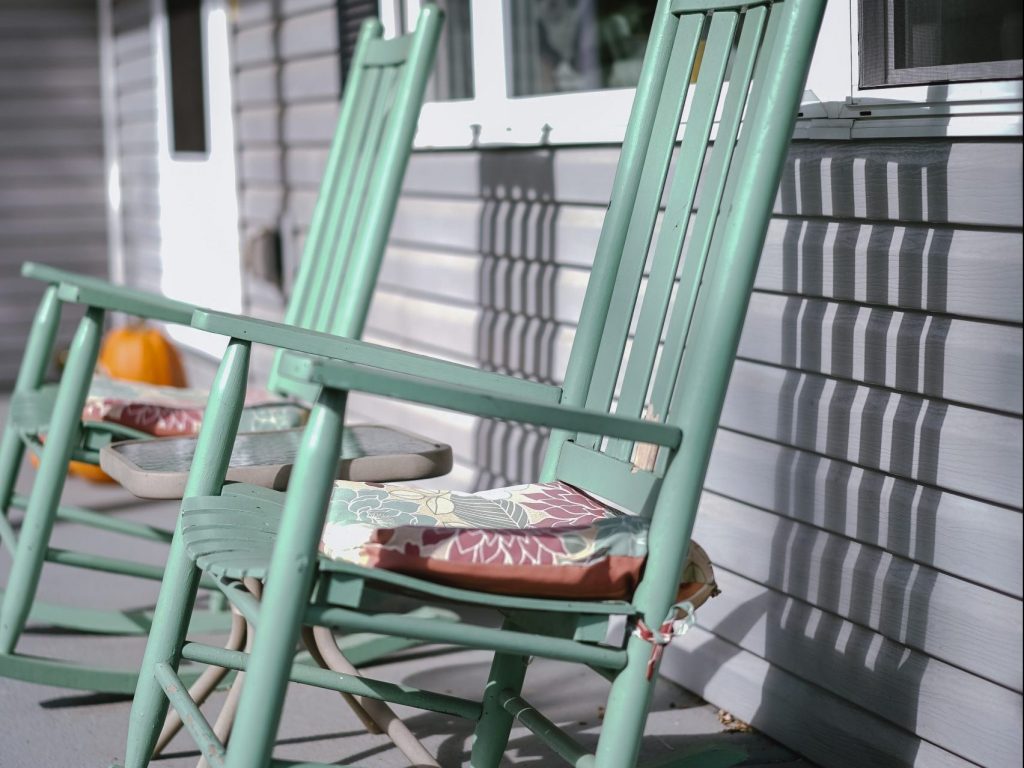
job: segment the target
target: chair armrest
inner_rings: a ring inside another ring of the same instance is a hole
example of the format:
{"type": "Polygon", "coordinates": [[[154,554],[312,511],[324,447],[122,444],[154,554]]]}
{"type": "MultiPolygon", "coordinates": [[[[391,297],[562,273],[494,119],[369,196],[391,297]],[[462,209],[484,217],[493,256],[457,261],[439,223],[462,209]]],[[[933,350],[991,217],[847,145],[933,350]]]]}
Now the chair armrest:
{"type": "Polygon", "coordinates": [[[681,444],[682,431],[677,427],[635,418],[593,411],[559,403],[543,403],[507,394],[499,394],[462,383],[448,382],[357,363],[301,357],[289,355],[285,357],[289,374],[331,388],[364,392],[490,418],[504,419],[588,434],[599,435],[658,445],[674,449],[681,444]]]}
{"type": "MultiPolygon", "coordinates": [[[[192,325],[196,328],[223,335],[307,354],[371,366],[377,368],[439,381],[457,383],[484,391],[513,396],[527,401],[557,403],[561,396],[561,387],[517,378],[448,361],[270,321],[208,310],[198,310],[193,314],[192,325]]],[[[291,377],[291,372],[286,368],[282,370],[291,377]]]]}
{"type": "Polygon", "coordinates": [[[195,306],[158,295],[125,286],[117,285],[101,279],[77,274],[32,262],[25,262],[22,267],[22,276],[58,285],[58,296],[62,301],[79,303],[152,319],[184,325],[189,325],[195,306]]]}

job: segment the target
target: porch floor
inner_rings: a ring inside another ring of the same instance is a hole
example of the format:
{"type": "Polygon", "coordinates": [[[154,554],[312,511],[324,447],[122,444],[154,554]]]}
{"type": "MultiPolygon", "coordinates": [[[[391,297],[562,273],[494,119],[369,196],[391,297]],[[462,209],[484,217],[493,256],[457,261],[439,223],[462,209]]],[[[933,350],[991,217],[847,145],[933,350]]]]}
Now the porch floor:
{"type": "MultiPolygon", "coordinates": [[[[65,768],[102,767],[122,757],[130,702],[127,697],[99,695],[46,687],[0,678],[0,764],[4,768],[65,768]]],[[[367,735],[337,694],[301,686],[290,687],[275,754],[283,758],[328,761],[347,760],[360,765],[389,768],[408,764],[384,736],[367,735]]],[[[643,751],[645,761],[705,744],[729,743],[748,751],[747,765],[776,768],[814,768],[811,764],[757,732],[730,732],[721,724],[716,707],[663,679],[657,690],[654,711],[648,722],[643,751]]],[[[528,673],[524,696],[587,745],[596,741],[607,682],[592,673],[566,664],[537,659],[528,673]]],[[[470,696],[477,695],[487,674],[486,653],[429,647],[400,655],[373,668],[372,675],[407,684],[470,696]]],[[[84,581],[76,569],[48,564],[41,583],[40,598],[55,602],[69,602],[76,593],[81,604],[105,608],[125,608],[152,605],[157,584],[92,573],[84,581]]],[[[18,645],[20,653],[87,660],[102,664],[136,665],[141,656],[145,639],[86,636],[33,626],[18,645]]],[[[65,502],[105,510],[113,516],[171,526],[178,502],[141,502],[118,487],[71,479],[65,491],[65,502]]],[[[458,719],[400,708],[410,727],[446,767],[462,766],[467,759],[472,726],[458,719]]],[[[124,555],[161,563],[163,547],[102,534],[80,526],[58,523],[54,544],[105,554],[124,555]]],[[[506,764],[518,766],[555,766],[564,764],[524,728],[513,730],[506,764]]],[[[176,768],[195,765],[199,753],[185,734],[180,734],[154,766],[176,768]]],[[[225,694],[218,692],[205,709],[212,720],[225,694]]],[[[5,583],[10,557],[0,551],[0,583],[5,583]]],[[[0,396],[0,424],[6,412],[6,399],[0,396]]],[[[28,488],[27,469],[19,487],[28,488]]]]}

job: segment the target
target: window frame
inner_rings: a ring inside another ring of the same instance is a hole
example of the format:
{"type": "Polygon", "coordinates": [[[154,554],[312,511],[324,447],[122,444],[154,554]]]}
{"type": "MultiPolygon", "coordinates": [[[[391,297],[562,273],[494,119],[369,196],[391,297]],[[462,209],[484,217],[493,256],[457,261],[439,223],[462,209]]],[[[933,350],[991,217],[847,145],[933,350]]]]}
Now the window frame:
{"type": "MultiPolygon", "coordinates": [[[[973,81],[939,84],[860,88],[859,81],[859,0],[827,2],[820,38],[831,42],[816,49],[795,134],[796,138],[894,138],[928,136],[1020,136],[1024,131],[1024,88],[1020,79],[973,81]]],[[[471,40],[487,40],[487,45],[473,45],[474,99],[424,103],[415,140],[415,149],[459,149],[508,146],[547,146],[622,143],[635,89],[630,88],[510,98],[506,61],[508,37],[507,0],[471,0],[471,40]]],[[[386,35],[394,35],[401,19],[415,19],[423,0],[380,0],[380,12],[386,35]]]]}

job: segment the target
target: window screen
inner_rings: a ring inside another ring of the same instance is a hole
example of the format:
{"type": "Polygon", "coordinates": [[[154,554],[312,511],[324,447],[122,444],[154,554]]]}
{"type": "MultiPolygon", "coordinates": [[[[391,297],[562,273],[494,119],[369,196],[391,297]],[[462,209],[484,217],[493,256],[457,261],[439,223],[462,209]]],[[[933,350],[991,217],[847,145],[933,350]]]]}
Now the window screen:
{"type": "Polygon", "coordinates": [[[860,83],[862,88],[975,80],[1020,78],[1022,74],[1021,0],[860,0],[860,83]]]}

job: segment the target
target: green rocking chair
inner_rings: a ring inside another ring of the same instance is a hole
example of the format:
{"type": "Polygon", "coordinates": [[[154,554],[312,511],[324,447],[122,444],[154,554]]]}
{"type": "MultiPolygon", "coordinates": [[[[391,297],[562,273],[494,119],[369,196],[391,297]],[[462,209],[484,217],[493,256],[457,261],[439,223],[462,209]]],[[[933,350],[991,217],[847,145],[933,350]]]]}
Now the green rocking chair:
{"type": "MultiPolygon", "coordinates": [[[[16,647],[28,620],[84,632],[145,635],[150,629],[151,611],[116,612],[40,602],[34,598],[44,563],[48,562],[160,581],[164,570],[158,566],[51,547],[50,540],[55,520],[62,519],[129,536],[169,543],[173,532],[60,503],[69,459],[98,464],[102,452],[105,468],[142,496],[179,498],[195,448],[195,437],[155,439],[118,410],[118,420],[83,420],[83,406],[96,399],[93,373],[105,312],[115,311],[171,323],[188,324],[197,307],[29,262],[22,273],[49,283],[35,317],[0,443],[0,538],[14,557],[6,589],[0,593],[0,675],[37,683],[102,692],[131,693],[139,671],[103,668],[16,653],[16,647]],[[43,384],[64,302],[86,305],[59,385],[43,384]],[[27,447],[41,459],[30,495],[16,495],[13,487],[27,447]],[[10,522],[9,511],[24,508],[20,530],[10,522]]],[[[379,22],[367,21],[362,28],[346,86],[337,127],[286,320],[289,325],[354,338],[362,332],[397,201],[428,76],[431,71],[443,16],[435,6],[425,5],[413,34],[384,41],[379,22]]],[[[451,464],[450,447],[377,425],[353,428],[335,459],[339,476],[361,476],[378,480],[411,479],[447,473],[451,464]]],[[[301,432],[274,429],[280,419],[262,431],[239,435],[228,468],[199,468],[220,476],[262,477],[267,485],[284,486],[301,432]]],[[[288,377],[277,359],[270,374],[269,390],[313,403],[320,386],[288,377]]],[[[247,411],[251,430],[284,411],[308,412],[291,402],[247,411]]],[[[193,630],[229,626],[226,611],[197,613],[193,630]]],[[[191,403],[170,403],[165,409],[172,418],[209,418],[191,403]]],[[[156,404],[180,400],[183,395],[172,390],[157,394],[156,404]]],[[[222,395],[215,386],[209,397],[214,407],[222,395]]],[[[142,411],[154,411],[144,394],[142,411]]]]}
{"type": "MultiPolygon", "coordinates": [[[[476,725],[469,763],[476,768],[498,767],[515,719],[570,765],[622,768],[636,764],[662,648],[692,620],[695,607],[714,587],[690,538],[716,429],[825,0],[660,0],[564,384],[551,386],[264,321],[199,310],[192,325],[231,337],[190,477],[131,713],[125,768],[146,766],[168,702],[179,712],[212,768],[259,768],[297,764],[271,757],[289,681],[467,718],[476,725]],[[349,391],[362,391],[476,415],[553,428],[539,484],[467,495],[335,480],[333,473],[349,391]],[[251,343],[290,349],[281,362],[290,375],[321,388],[299,450],[288,493],[224,483],[225,458],[239,420],[251,343]],[[367,631],[494,652],[490,676],[478,700],[293,664],[292,656],[303,626],[367,631]],[[532,655],[587,665],[613,682],[595,755],[522,699],[521,687],[532,655]],[[231,742],[221,743],[181,684],[177,667],[184,660],[246,670],[231,742]],[[212,580],[256,628],[251,654],[184,641],[201,573],[212,580]],[[398,591],[426,601],[489,607],[505,615],[502,628],[375,613],[383,594],[398,591]],[[612,617],[623,617],[627,630],[620,641],[605,634],[612,617]],[[706,40],[695,86],[688,88],[700,41],[706,40]],[[691,104],[677,155],[674,149],[687,96],[691,104]],[[241,585],[265,581],[261,602],[241,585]],[[664,192],[668,201],[656,238],[654,230],[664,192]],[[675,155],[673,181],[665,185],[675,155]]],[[[728,765],[739,758],[723,751],[676,756],[671,765],[728,765]]]]}

